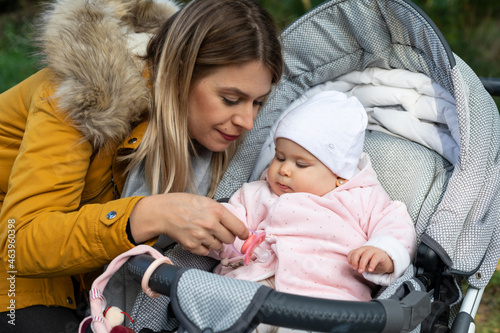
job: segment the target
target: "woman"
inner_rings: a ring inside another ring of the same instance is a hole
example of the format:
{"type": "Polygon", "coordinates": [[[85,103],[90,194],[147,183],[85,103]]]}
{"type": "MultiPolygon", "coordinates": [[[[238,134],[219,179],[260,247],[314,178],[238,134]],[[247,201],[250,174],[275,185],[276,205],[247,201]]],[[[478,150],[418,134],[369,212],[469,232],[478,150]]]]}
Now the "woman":
{"type": "Polygon", "coordinates": [[[49,66],[0,96],[0,222],[3,270],[0,274],[0,306],[8,311],[0,315],[2,331],[69,331],[79,319],[75,310],[81,303],[79,290],[89,286],[93,275],[117,255],[140,243],[153,244],[159,235],[165,235],[195,254],[205,255],[238,237],[246,239],[248,232],[243,224],[219,204],[210,198],[241,135],[251,129],[257,112],[280,77],[282,69],[281,50],[273,20],[263,8],[251,0],[195,0],[179,11],[174,3],[155,3],[140,1],[110,1],[103,3],[85,0],[67,1],[60,0],[43,15],[41,42],[49,66]],[[153,195],[148,197],[135,196],[119,199],[127,171],[140,175],[141,170],[153,195]],[[143,55],[144,46],[150,40],[144,57],[131,57],[133,53],[143,55]],[[207,161],[209,168],[200,167],[200,162],[207,161]]]}

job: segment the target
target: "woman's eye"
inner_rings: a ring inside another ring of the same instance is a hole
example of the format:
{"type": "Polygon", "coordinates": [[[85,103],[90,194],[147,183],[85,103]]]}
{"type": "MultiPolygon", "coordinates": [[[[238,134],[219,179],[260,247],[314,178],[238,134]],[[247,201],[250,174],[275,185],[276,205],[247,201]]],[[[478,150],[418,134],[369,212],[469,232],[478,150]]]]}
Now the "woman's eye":
{"type": "Polygon", "coordinates": [[[239,100],[234,101],[230,99],[223,97],[222,98],[224,103],[231,106],[236,105],[239,103],[239,100]]]}
{"type": "Polygon", "coordinates": [[[264,104],[264,102],[262,101],[254,101],[254,102],[253,104],[259,107],[259,108],[263,106],[264,104]]]}

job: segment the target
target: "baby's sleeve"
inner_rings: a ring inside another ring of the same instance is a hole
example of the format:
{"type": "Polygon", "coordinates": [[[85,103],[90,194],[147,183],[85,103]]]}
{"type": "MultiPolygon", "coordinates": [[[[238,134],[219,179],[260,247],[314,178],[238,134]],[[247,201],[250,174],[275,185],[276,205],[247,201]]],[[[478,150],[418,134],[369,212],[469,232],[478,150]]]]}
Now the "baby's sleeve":
{"type": "Polygon", "coordinates": [[[393,272],[389,274],[388,273],[382,274],[370,273],[366,271],[362,274],[366,279],[378,285],[384,286],[388,286],[396,279],[402,276],[410,264],[411,262],[410,253],[399,240],[391,236],[381,236],[379,237],[375,237],[367,241],[363,246],[371,246],[376,247],[386,252],[393,262],[394,266],[393,272]]]}
{"type": "Polygon", "coordinates": [[[368,280],[380,285],[386,286],[396,279],[403,275],[410,264],[414,254],[416,246],[416,234],[412,219],[409,215],[405,203],[398,201],[390,201],[389,198],[386,204],[380,204],[383,200],[378,201],[379,205],[373,209],[368,233],[368,241],[363,245],[376,247],[386,252],[392,260],[394,264],[394,271],[390,274],[385,274],[363,273],[364,277],[368,280]]]}

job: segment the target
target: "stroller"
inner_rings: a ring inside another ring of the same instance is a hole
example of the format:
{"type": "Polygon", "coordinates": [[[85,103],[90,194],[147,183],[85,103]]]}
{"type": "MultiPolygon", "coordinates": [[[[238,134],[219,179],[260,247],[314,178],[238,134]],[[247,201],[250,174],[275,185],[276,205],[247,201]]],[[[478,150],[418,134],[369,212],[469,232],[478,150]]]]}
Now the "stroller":
{"type": "MultiPolygon", "coordinates": [[[[319,299],[281,293],[252,282],[231,279],[210,273],[215,263],[212,259],[196,258],[174,246],[165,253],[175,265],[160,265],[149,278],[149,288],[164,295],[147,307],[148,297],[139,295],[131,315],[137,319],[132,326],[137,333],[142,328],[183,332],[249,332],[259,323],[318,332],[470,332],[474,330],[474,318],[483,292],[495,270],[500,254],[500,119],[496,105],[479,78],[449,47],[442,35],[425,13],[408,0],[329,0],[311,10],[283,31],[282,36],[285,52],[286,73],[255,121],[254,128],[245,138],[232,160],[216,194],[216,199],[227,198],[245,182],[257,179],[269,162],[273,151],[272,136],[274,125],[285,112],[321,90],[330,89],[357,96],[366,108],[370,119],[365,141],[365,146],[380,180],[392,199],[404,202],[414,222],[418,238],[418,247],[415,260],[402,277],[386,288],[379,290],[371,302],[350,302],[319,299]],[[462,294],[463,279],[469,284],[466,294],[462,294]]],[[[127,269],[139,282],[154,258],[148,255],[138,255],[128,259],[127,269]]],[[[498,94],[498,83],[488,81],[489,92],[498,94]]]]}

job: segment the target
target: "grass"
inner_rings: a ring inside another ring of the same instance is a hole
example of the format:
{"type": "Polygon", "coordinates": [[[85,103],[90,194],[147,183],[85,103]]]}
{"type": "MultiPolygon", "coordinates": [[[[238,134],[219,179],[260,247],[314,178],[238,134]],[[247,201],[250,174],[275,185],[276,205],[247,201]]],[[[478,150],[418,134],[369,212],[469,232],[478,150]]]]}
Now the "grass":
{"type": "MultiPolygon", "coordinates": [[[[500,78],[500,40],[497,35],[500,30],[500,5],[490,10],[485,1],[484,7],[480,13],[472,11],[468,8],[460,8],[459,4],[470,4],[470,0],[415,0],[417,4],[423,8],[436,23],[445,36],[451,47],[458,55],[468,63],[479,76],[500,78]],[[470,15],[463,16],[463,12],[470,15]]],[[[37,70],[37,60],[33,56],[35,49],[30,43],[33,33],[32,21],[36,6],[36,0],[24,0],[22,8],[7,14],[0,13],[0,93],[6,90],[30,75],[37,70]]],[[[500,333],[500,319],[498,315],[500,311],[500,272],[498,267],[496,272],[493,276],[485,292],[476,317],[476,333],[500,333]]],[[[320,4],[322,0],[260,0],[263,4],[276,18],[281,28],[297,18],[307,9],[320,4]]],[[[500,98],[495,98],[496,103],[500,106],[500,98]]]]}
{"type": "Polygon", "coordinates": [[[475,318],[476,326],[476,332],[481,333],[500,333],[500,318],[498,314],[500,313],[500,264],[498,264],[496,273],[492,277],[487,287],[486,288],[477,313],[475,318]]]}

